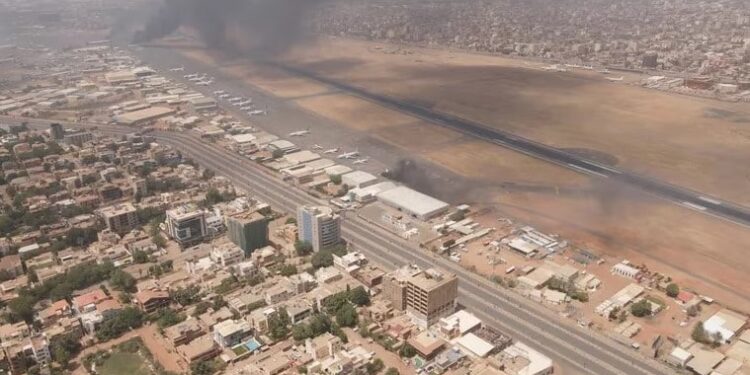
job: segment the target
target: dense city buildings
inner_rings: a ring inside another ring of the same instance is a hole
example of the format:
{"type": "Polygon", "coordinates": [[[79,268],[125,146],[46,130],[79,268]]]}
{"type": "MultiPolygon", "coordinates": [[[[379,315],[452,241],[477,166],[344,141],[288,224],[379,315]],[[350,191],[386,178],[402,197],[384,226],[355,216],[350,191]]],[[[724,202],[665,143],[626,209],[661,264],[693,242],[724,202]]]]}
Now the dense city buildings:
{"type": "Polygon", "coordinates": [[[584,64],[635,70],[656,69],[682,73],[693,76],[710,76],[720,81],[735,84],[750,81],[750,10],[747,2],[735,0],[705,1],[668,1],[593,2],[580,0],[545,2],[519,2],[495,1],[467,3],[463,1],[378,1],[345,0],[327,3],[312,23],[316,30],[325,34],[421,45],[432,47],[444,47],[577,64],[584,64]]]}

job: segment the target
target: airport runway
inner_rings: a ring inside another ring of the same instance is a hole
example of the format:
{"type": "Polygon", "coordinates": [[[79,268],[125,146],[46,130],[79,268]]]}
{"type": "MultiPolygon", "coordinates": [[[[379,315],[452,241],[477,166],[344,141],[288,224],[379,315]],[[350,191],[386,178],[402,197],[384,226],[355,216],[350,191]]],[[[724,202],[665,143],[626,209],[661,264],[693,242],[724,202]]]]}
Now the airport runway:
{"type": "Polygon", "coordinates": [[[563,167],[581,173],[600,178],[606,178],[616,182],[635,187],[643,191],[687,208],[750,228],[750,208],[746,207],[682,187],[625,170],[601,164],[547,145],[536,142],[504,131],[491,128],[479,123],[429,109],[413,103],[369,91],[363,88],[328,78],[307,70],[276,62],[265,62],[292,74],[304,77],[377,104],[489,142],[563,167]]]}
{"type": "MultiPolygon", "coordinates": [[[[344,237],[357,249],[387,270],[410,263],[416,264],[423,268],[436,266],[457,274],[459,278],[459,302],[490,326],[532,346],[575,374],[606,375],[656,375],[675,373],[663,365],[636,353],[632,349],[564,319],[543,307],[511,291],[504,289],[448,260],[418,248],[395,235],[368,223],[353,214],[345,214],[342,230],[344,237]]],[[[237,155],[211,144],[204,143],[194,135],[174,132],[152,132],[157,141],[175,147],[202,165],[228,178],[239,187],[267,202],[276,210],[294,214],[299,205],[325,203],[286,183],[264,168],[237,155]]],[[[63,123],[73,127],[96,127],[100,133],[116,136],[132,133],[134,129],[126,127],[94,124],[63,123]]],[[[51,121],[22,119],[37,129],[47,129],[51,121]]],[[[0,120],[10,121],[1,116],[0,120]]]]}

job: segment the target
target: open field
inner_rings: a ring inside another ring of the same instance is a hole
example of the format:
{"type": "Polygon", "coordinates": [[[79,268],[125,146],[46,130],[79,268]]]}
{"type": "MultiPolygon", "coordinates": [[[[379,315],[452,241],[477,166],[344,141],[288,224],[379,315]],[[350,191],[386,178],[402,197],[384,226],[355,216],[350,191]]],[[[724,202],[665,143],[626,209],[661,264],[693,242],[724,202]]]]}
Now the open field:
{"type": "Polygon", "coordinates": [[[112,353],[102,366],[96,370],[102,375],[150,375],[154,373],[149,368],[145,359],[137,353],[129,353],[116,351],[112,353]]]}
{"type": "MultiPolygon", "coordinates": [[[[329,40],[290,53],[292,61],[314,71],[378,92],[407,98],[417,103],[508,130],[539,141],[580,152],[603,163],[610,163],[744,204],[750,202],[747,192],[750,171],[743,161],[750,160],[750,121],[750,111],[741,105],[673,95],[611,83],[594,74],[550,73],[531,68],[519,61],[442,51],[410,49],[410,54],[386,53],[378,45],[359,41],[329,40]]],[[[306,111],[336,123],[349,131],[359,132],[410,157],[428,162],[425,167],[446,172],[452,178],[433,192],[455,203],[466,202],[493,206],[500,213],[562,235],[596,251],[648,264],[651,268],[668,273],[687,286],[735,307],[750,311],[750,262],[744,255],[744,244],[750,243],[750,230],[684,209],[622,186],[614,186],[416,119],[372,103],[247,60],[216,59],[205,50],[196,49],[180,51],[192,60],[219,65],[222,73],[241,79],[306,111]]]]}

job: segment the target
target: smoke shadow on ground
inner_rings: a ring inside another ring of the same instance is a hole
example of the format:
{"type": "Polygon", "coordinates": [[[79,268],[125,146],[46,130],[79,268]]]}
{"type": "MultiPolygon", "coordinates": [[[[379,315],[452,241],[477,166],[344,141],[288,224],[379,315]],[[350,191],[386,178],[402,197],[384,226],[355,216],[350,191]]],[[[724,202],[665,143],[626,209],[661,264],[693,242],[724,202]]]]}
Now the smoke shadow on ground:
{"type": "Polygon", "coordinates": [[[349,72],[364,64],[364,60],[356,58],[336,58],[332,59],[328,59],[307,63],[300,64],[297,66],[309,71],[313,71],[319,74],[326,75],[344,74],[349,72]]]}

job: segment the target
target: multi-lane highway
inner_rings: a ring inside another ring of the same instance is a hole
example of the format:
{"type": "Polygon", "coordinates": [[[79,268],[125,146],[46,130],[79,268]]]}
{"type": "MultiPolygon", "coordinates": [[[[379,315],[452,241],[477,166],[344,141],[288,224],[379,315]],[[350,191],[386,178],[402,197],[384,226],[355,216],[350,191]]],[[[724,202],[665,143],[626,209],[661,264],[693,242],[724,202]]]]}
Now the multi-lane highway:
{"type": "Polygon", "coordinates": [[[301,68],[275,62],[268,62],[272,65],[293,74],[317,81],[336,89],[389,108],[418,117],[432,123],[452,129],[525,154],[582,173],[601,178],[608,178],[615,182],[629,185],[692,210],[717,217],[750,228],[750,209],[709,195],[625,170],[601,164],[571,153],[475,122],[433,110],[408,101],[380,94],[343,82],[329,78],[301,68]]]}
{"type": "MultiPolygon", "coordinates": [[[[669,369],[636,353],[631,349],[614,341],[564,320],[544,308],[486,280],[450,261],[421,250],[393,235],[365,222],[353,214],[348,214],[343,225],[343,234],[356,248],[387,269],[411,263],[424,267],[437,266],[457,274],[460,280],[459,301],[490,325],[533,346],[576,374],[607,375],[639,375],[672,373],[669,369]]],[[[293,213],[299,205],[325,203],[287,184],[254,163],[211,144],[204,143],[194,136],[182,133],[154,132],[153,136],[160,142],[177,148],[201,164],[232,180],[236,185],[265,200],[278,210],[293,213]]],[[[131,128],[88,124],[69,124],[73,126],[97,126],[100,132],[117,136],[132,132],[131,128]]],[[[31,127],[46,128],[50,121],[38,120],[26,120],[31,127]]]]}

